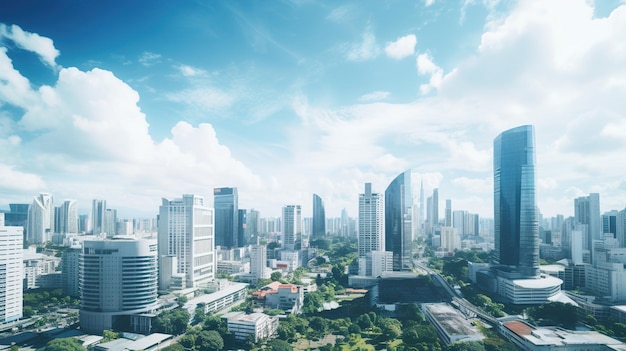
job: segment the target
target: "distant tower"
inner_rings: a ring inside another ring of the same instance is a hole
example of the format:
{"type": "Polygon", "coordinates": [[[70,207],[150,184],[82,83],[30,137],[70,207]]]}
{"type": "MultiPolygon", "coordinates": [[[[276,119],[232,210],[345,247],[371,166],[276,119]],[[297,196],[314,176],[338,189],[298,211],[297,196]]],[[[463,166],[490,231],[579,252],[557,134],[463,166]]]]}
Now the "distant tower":
{"type": "Polygon", "coordinates": [[[494,258],[495,262],[504,265],[516,267],[523,276],[534,277],[539,275],[539,239],[535,187],[535,156],[534,127],[527,125],[508,130],[500,134],[494,141],[494,208],[495,230],[495,249],[494,258]]]}
{"type": "Polygon", "coordinates": [[[141,323],[133,323],[134,318],[140,318],[141,314],[151,313],[157,309],[157,246],[154,240],[116,239],[114,240],[104,240],[84,241],[80,261],[79,274],[81,302],[80,313],[80,328],[87,333],[101,334],[105,330],[110,330],[133,331],[146,333],[150,331],[131,327],[141,323]]]}
{"type": "Polygon", "coordinates": [[[250,246],[250,272],[254,280],[257,281],[261,279],[265,279],[269,278],[269,270],[267,267],[267,249],[266,245],[257,245],[259,244],[250,246]]]}
{"type": "Polygon", "coordinates": [[[78,233],[78,209],[76,200],[65,200],[63,204],[59,208],[59,218],[57,226],[60,229],[56,232],[65,234],[70,233],[78,233]]]}
{"type": "Polygon", "coordinates": [[[246,220],[246,240],[248,244],[258,244],[258,239],[260,232],[260,219],[259,210],[251,209],[248,213],[246,220]]]}
{"type": "Polygon", "coordinates": [[[92,199],[91,223],[91,231],[93,235],[100,235],[105,233],[105,228],[106,200],[92,199]]]}
{"type": "Polygon", "coordinates": [[[410,170],[407,170],[396,177],[387,188],[385,192],[385,249],[393,253],[393,271],[409,270],[411,266],[412,243],[411,232],[411,212],[412,198],[411,189],[410,170]]]}
{"type": "Polygon", "coordinates": [[[368,259],[368,253],[370,256],[372,251],[385,251],[385,226],[384,199],[382,194],[372,192],[371,183],[365,183],[365,192],[359,195],[358,237],[358,255],[361,268],[359,269],[366,275],[371,274],[371,261],[368,265],[367,259],[371,260],[371,255],[368,259]]]}
{"type": "Polygon", "coordinates": [[[451,227],[452,225],[452,208],[451,201],[453,200],[448,199],[446,200],[445,217],[445,224],[443,224],[447,227],[451,227]]]}
{"type": "Polygon", "coordinates": [[[36,197],[35,197],[32,204],[29,209],[28,217],[27,240],[29,244],[40,244],[50,241],[52,232],[54,229],[54,215],[53,198],[51,194],[45,193],[41,193],[36,197]]]}
{"type": "Polygon", "coordinates": [[[246,234],[247,230],[247,217],[248,213],[246,209],[238,209],[238,218],[237,225],[238,223],[237,232],[236,243],[236,247],[243,247],[249,245],[248,239],[246,234]]]}
{"type": "Polygon", "coordinates": [[[433,231],[435,231],[439,226],[439,211],[438,213],[439,208],[438,195],[438,188],[434,188],[433,190],[432,199],[432,214],[433,212],[432,218],[433,222],[432,223],[433,227],[433,231]]]}
{"type": "Polygon", "coordinates": [[[285,205],[282,210],[282,234],[283,248],[290,250],[296,249],[298,244],[301,243],[302,228],[301,205],[285,205]]]}
{"type": "MultiPolygon", "coordinates": [[[[216,267],[214,248],[214,232],[213,209],[204,206],[204,201],[203,197],[185,194],[182,198],[171,200],[163,199],[159,210],[158,229],[158,244],[160,265],[168,261],[167,257],[174,258],[177,263],[174,274],[180,274],[184,276],[184,283],[187,288],[203,286],[213,280],[216,267]]],[[[169,267],[159,266],[159,284],[161,290],[167,290],[171,283],[171,277],[165,273],[170,271],[169,267]]]]}
{"type": "Polygon", "coordinates": [[[593,244],[594,240],[600,240],[602,237],[602,224],[600,212],[600,199],[598,193],[592,193],[588,195],[590,196],[575,198],[575,221],[580,224],[586,225],[586,230],[584,230],[583,239],[583,250],[588,250],[590,254],[590,259],[589,263],[593,262],[592,258],[594,254],[593,249],[593,244]]]}
{"type": "Polygon", "coordinates": [[[226,248],[239,247],[238,238],[238,216],[238,197],[237,188],[222,187],[224,188],[214,188],[215,229],[215,244],[226,248]]]}
{"type": "Polygon", "coordinates": [[[425,217],[425,210],[426,210],[424,197],[424,193],[423,180],[420,181],[419,209],[420,215],[419,217],[420,221],[420,225],[422,225],[424,221],[425,217]]]}
{"type": "Polygon", "coordinates": [[[311,239],[313,240],[325,237],[326,231],[326,221],[324,203],[321,197],[317,194],[313,194],[313,207],[312,228],[312,232],[311,239]]]}
{"type": "Polygon", "coordinates": [[[23,227],[4,226],[4,214],[0,212],[0,323],[12,322],[21,318],[23,314],[23,227]]]}

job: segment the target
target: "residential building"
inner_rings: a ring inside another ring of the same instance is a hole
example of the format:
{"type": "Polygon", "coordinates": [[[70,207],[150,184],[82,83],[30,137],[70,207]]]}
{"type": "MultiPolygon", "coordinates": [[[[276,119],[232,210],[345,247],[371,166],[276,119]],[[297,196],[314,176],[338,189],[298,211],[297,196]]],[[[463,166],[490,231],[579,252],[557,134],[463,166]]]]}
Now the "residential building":
{"type": "Polygon", "coordinates": [[[411,270],[412,246],[411,228],[412,226],[411,218],[412,212],[411,171],[407,170],[396,177],[387,188],[385,192],[385,250],[393,252],[393,271],[411,270]]]}
{"type": "Polygon", "coordinates": [[[382,194],[378,193],[373,193],[371,183],[365,183],[365,192],[359,195],[358,239],[358,251],[360,275],[368,276],[372,274],[371,251],[385,251],[385,225],[384,198],[382,194]]]}
{"type": "Polygon", "coordinates": [[[203,197],[186,194],[181,198],[170,200],[163,198],[159,211],[158,229],[159,269],[159,289],[164,290],[169,289],[172,278],[182,274],[184,287],[188,288],[204,286],[214,279],[215,273],[214,230],[213,209],[205,206],[203,197]]]}
{"type": "Polygon", "coordinates": [[[54,227],[54,213],[53,198],[51,194],[47,193],[41,193],[34,198],[33,202],[28,211],[28,225],[26,229],[26,239],[29,244],[41,244],[50,241],[54,227]]]}
{"type": "Polygon", "coordinates": [[[23,292],[22,288],[23,268],[23,228],[15,226],[4,226],[4,214],[0,213],[0,323],[11,322],[20,319],[23,315],[23,292]]]}
{"type": "Polygon", "coordinates": [[[106,227],[105,221],[106,207],[106,200],[96,199],[92,200],[91,221],[91,233],[94,235],[101,235],[105,233],[106,227]]]}
{"type": "Polygon", "coordinates": [[[589,258],[585,263],[593,263],[593,241],[602,239],[602,224],[600,212],[600,199],[598,193],[592,193],[587,196],[576,198],[574,202],[575,222],[587,226],[584,234],[583,249],[589,253],[589,258]]]}
{"type": "Polygon", "coordinates": [[[262,279],[266,279],[270,277],[270,270],[267,266],[267,249],[266,245],[252,245],[250,252],[250,271],[253,281],[256,282],[262,279]]]}
{"type": "Polygon", "coordinates": [[[302,214],[300,205],[287,205],[282,208],[282,236],[283,248],[290,250],[300,249],[299,248],[302,238],[302,214]]]}

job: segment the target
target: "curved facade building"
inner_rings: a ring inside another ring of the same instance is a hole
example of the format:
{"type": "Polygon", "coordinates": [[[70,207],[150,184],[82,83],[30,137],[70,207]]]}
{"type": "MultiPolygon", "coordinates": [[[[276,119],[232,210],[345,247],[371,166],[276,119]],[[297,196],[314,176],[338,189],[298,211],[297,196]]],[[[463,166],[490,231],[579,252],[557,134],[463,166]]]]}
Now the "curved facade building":
{"type": "Polygon", "coordinates": [[[387,188],[385,192],[385,250],[393,252],[393,271],[411,270],[411,265],[412,239],[411,226],[412,211],[411,174],[409,169],[396,177],[387,188]]]}
{"type": "Polygon", "coordinates": [[[123,331],[136,329],[131,324],[132,316],[153,311],[157,306],[157,242],[152,240],[115,239],[108,240],[85,241],[80,256],[79,280],[81,301],[80,314],[80,328],[86,332],[100,334],[104,330],[114,330],[123,331]]]}
{"type": "Polygon", "coordinates": [[[524,277],[534,277],[539,275],[539,242],[535,187],[535,155],[534,126],[526,125],[508,130],[500,134],[494,141],[494,209],[495,231],[495,248],[494,261],[499,264],[511,267],[516,270],[524,277]]]}
{"type": "Polygon", "coordinates": [[[324,203],[321,197],[317,194],[313,194],[313,207],[312,226],[311,239],[317,239],[325,237],[326,231],[326,223],[324,203]]]}

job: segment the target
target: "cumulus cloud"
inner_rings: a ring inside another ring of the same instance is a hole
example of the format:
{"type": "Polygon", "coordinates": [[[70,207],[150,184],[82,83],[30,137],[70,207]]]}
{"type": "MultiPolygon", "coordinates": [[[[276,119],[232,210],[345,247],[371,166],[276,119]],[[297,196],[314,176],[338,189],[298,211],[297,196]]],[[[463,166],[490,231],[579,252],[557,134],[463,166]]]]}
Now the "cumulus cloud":
{"type": "Polygon", "coordinates": [[[0,163],[0,189],[15,191],[31,191],[33,192],[44,189],[46,185],[42,178],[36,174],[28,173],[16,170],[11,166],[0,163]]]}
{"type": "Polygon", "coordinates": [[[8,26],[0,23],[0,38],[5,37],[11,40],[19,47],[23,49],[37,54],[45,64],[53,68],[57,66],[56,59],[60,53],[54,46],[53,41],[49,38],[41,36],[39,34],[27,32],[17,25],[8,26]]]}
{"type": "Polygon", "coordinates": [[[417,42],[416,36],[412,34],[398,38],[395,42],[388,42],[385,48],[385,52],[389,58],[390,57],[399,60],[412,55],[415,53],[415,46],[417,42]]]}
{"type": "Polygon", "coordinates": [[[444,76],[443,73],[443,69],[442,69],[434,63],[432,58],[428,53],[418,55],[416,62],[419,75],[429,75],[430,77],[429,82],[424,84],[420,85],[420,91],[423,95],[429,93],[433,89],[439,89],[442,85],[444,76]]]}

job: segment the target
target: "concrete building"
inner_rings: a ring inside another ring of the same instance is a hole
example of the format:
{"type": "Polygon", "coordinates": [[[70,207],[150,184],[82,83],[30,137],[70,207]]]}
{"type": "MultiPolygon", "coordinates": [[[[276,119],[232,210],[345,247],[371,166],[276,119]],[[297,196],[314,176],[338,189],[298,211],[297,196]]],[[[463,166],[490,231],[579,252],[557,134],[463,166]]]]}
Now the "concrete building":
{"type": "Polygon", "coordinates": [[[88,333],[102,334],[103,330],[134,331],[148,332],[144,330],[136,330],[131,317],[152,312],[157,308],[157,242],[152,240],[116,239],[114,240],[102,240],[84,241],[80,258],[80,294],[81,298],[80,315],[80,325],[82,330],[88,333]]]}
{"type": "Polygon", "coordinates": [[[271,273],[269,268],[267,266],[267,247],[264,245],[252,245],[250,252],[250,271],[253,281],[256,282],[260,280],[269,278],[271,273]]]}
{"type": "Polygon", "coordinates": [[[57,267],[61,265],[61,260],[57,257],[35,252],[35,247],[23,250],[23,288],[26,289],[47,288],[42,284],[45,276],[57,273],[57,267]]]}
{"type": "Polygon", "coordinates": [[[202,305],[204,309],[203,313],[208,314],[218,312],[224,310],[242,302],[246,300],[248,284],[235,282],[229,282],[226,286],[221,286],[218,291],[208,294],[201,295],[197,297],[189,299],[185,304],[183,308],[187,309],[191,316],[193,315],[198,305],[202,305]]]}
{"type": "Polygon", "coordinates": [[[22,288],[23,266],[23,262],[22,258],[23,252],[23,227],[4,226],[4,214],[0,212],[0,323],[11,322],[22,318],[23,292],[22,288]]]}
{"type": "Polygon", "coordinates": [[[265,339],[275,334],[279,324],[278,317],[276,316],[269,316],[263,313],[256,313],[246,314],[242,312],[231,312],[222,316],[222,318],[227,320],[227,325],[228,331],[234,335],[235,340],[240,341],[253,340],[255,343],[263,339],[265,339]]]}
{"type": "Polygon", "coordinates": [[[26,239],[29,244],[40,244],[50,241],[54,227],[54,213],[53,198],[51,194],[45,193],[41,193],[35,197],[32,204],[29,209],[28,216],[28,225],[26,229],[26,239]]]}
{"type": "Polygon", "coordinates": [[[372,192],[371,183],[365,183],[365,192],[359,195],[358,239],[358,247],[359,267],[360,275],[372,275],[371,262],[371,256],[368,262],[368,256],[373,251],[385,251],[385,228],[384,205],[384,198],[381,194],[372,192]]]}
{"type": "Polygon", "coordinates": [[[461,312],[446,303],[423,303],[421,308],[427,318],[434,326],[441,340],[447,345],[457,342],[482,341],[485,338],[477,327],[470,322],[461,312]]]}
{"type": "Polygon", "coordinates": [[[289,250],[297,250],[301,244],[302,240],[302,210],[300,205],[287,205],[282,208],[282,248],[289,250]]]}
{"type": "Polygon", "coordinates": [[[61,266],[63,286],[65,290],[67,295],[74,297],[80,297],[79,288],[80,258],[81,248],[72,248],[63,252],[61,260],[61,266]]]}
{"type": "Polygon", "coordinates": [[[319,195],[313,193],[313,209],[311,238],[311,240],[322,238],[326,236],[326,220],[324,203],[322,199],[319,195]]]}
{"type": "Polygon", "coordinates": [[[304,294],[302,287],[294,284],[280,284],[276,290],[267,291],[265,295],[265,302],[267,307],[271,308],[280,309],[286,312],[294,314],[299,314],[303,304],[304,294]]]}
{"type": "Polygon", "coordinates": [[[173,277],[181,274],[184,278],[184,288],[205,286],[215,278],[216,264],[214,241],[214,224],[213,209],[204,206],[204,201],[202,197],[185,194],[182,198],[171,200],[163,199],[159,210],[158,233],[158,243],[160,267],[159,274],[159,289],[164,290],[170,289],[173,277]],[[168,264],[174,262],[166,257],[176,257],[176,265],[174,272],[168,264]]]}
{"type": "Polygon", "coordinates": [[[106,223],[105,225],[106,204],[106,200],[96,199],[92,199],[91,222],[91,233],[94,235],[101,235],[105,233],[106,223]]]}
{"type": "Polygon", "coordinates": [[[452,227],[444,226],[440,228],[441,244],[441,249],[446,252],[452,253],[457,250],[461,250],[461,242],[459,233],[452,227]]]}
{"type": "Polygon", "coordinates": [[[372,267],[371,276],[378,277],[382,276],[385,272],[389,272],[393,271],[393,253],[389,251],[373,251],[369,254],[371,254],[371,265],[372,267]]]}
{"type": "Polygon", "coordinates": [[[575,223],[586,225],[586,230],[584,234],[583,250],[587,250],[590,254],[589,260],[584,263],[593,263],[593,241],[602,239],[602,224],[600,212],[600,199],[598,193],[592,193],[587,196],[576,198],[574,202],[575,223]]]}

